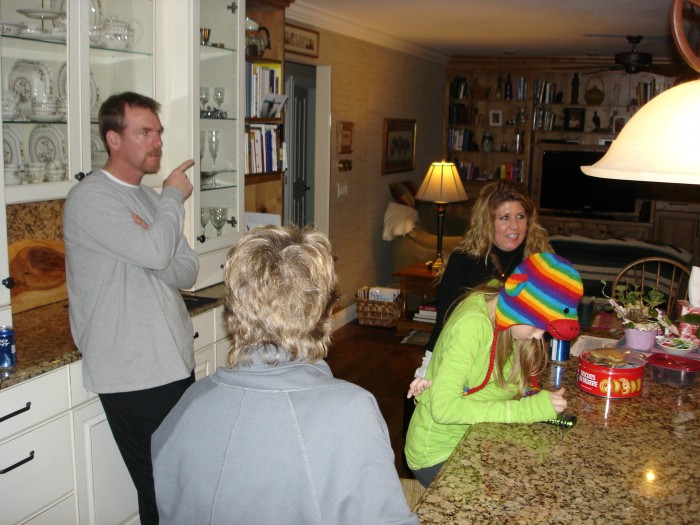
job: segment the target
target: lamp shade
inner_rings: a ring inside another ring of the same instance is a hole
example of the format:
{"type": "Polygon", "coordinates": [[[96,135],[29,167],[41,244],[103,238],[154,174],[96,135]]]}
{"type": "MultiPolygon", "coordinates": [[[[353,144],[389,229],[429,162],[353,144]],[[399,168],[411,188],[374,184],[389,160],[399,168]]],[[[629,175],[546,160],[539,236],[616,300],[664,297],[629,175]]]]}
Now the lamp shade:
{"type": "Polygon", "coordinates": [[[468,196],[462,184],[455,164],[443,161],[432,163],[420,187],[415,196],[415,199],[437,203],[444,203],[459,202],[467,200],[468,196]]]}
{"type": "Polygon", "coordinates": [[[602,158],[591,166],[581,166],[582,171],[588,175],[605,178],[641,181],[692,184],[700,184],[700,80],[695,80],[674,87],[655,97],[641,108],[628,122],[602,158]]]}

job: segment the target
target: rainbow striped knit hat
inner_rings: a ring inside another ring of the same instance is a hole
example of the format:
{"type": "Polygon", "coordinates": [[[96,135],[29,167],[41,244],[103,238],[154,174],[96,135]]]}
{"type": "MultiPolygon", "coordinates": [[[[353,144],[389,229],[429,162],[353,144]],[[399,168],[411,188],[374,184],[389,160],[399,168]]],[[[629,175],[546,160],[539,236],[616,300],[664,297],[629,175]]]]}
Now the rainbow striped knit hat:
{"type": "Polygon", "coordinates": [[[545,330],[557,339],[570,340],[577,336],[580,331],[577,314],[577,307],[583,292],[583,286],[579,275],[569,261],[553,253],[537,253],[526,258],[514,271],[500,290],[496,308],[496,326],[498,330],[504,330],[514,325],[529,325],[545,330]]]}

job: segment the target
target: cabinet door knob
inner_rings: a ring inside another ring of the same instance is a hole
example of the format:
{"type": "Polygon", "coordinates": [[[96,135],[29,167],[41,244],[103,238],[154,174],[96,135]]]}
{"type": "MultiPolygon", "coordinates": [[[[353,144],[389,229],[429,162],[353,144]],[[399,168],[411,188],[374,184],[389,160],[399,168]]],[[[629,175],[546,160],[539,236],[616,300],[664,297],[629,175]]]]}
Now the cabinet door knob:
{"type": "Polygon", "coordinates": [[[86,176],[87,175],[83,172],[79,172],[75,175],[75,179],[79,181],[82,181],[86,176]]]}
{"type": "Polygon", "coordinates": [[[199,337],[199,333],[198,332],[194,332],[193,340],[194,339],[200,338],[199,337]]]}
{"type": "Polygon", "coordinates": [[[11,289],[14,285],[14,280],[12,277],[8,277],[0,281],[7,289],[11,289]]]}
{"type": "Polygon", "coordinates": [[[204,243],[206,241],[206,237],[203,233],[202,235],[196,237],[196,240],[200,242],[200,243],[204,243]]]}

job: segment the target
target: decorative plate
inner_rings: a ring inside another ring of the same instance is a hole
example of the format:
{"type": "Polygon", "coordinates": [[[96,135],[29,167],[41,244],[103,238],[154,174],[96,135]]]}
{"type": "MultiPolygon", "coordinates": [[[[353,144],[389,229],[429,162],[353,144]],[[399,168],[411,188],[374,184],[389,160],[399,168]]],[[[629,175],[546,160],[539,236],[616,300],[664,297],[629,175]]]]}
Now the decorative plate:
{"type": "Polygon", "coordinates": [[[29,154],[32,162],[41,162],[47,164],[55,161],[66,162],[64,147],[65,141],[63,134],[54,126],[42,124],[35,126],[30,134],[29,141],[29,154]]]}
{"type": "Polygon", "coordinates": [[[24,9],[18,9],[17,12],[26,16],[33,19],[50,20],[55,19],[61,16],[65,16],[65,10],[58,10],[36,9],[24,9]]]}
{"type": "MultiPolygon", "coordinates": [[[[91,112],[95,113],[99,106],[100,100],[99,91],[92,71],[90,71],[90,104],[91,112]]],[[[59,98],[63,98],[67,99],[67,67],[66,63],[63,63],[59,70],[58,77],[58,86],[57,84],[59,98]]]]}
{"type": "Polygon", "coordinates": [[[662,349],[667,353],[674,355],[684,355],[694,351],[698,348],[698,345],[691,340],[677,337],[672,337],[656,336],[656,345],[662,349]]]}
{"type": "Polygon", "coordinates": [[[5,126],[3,130],[3,143],[4,163],[5,165],[12,164],[17,164],[22,172],[24,168],[22,142],[20,137],[15,130],[7,126],[5,126]]]}
{"type": "Polygon", "coordinates": [[[51,74],[46,64],[36,61],[18,60],[14,64],[9,77],[9,86],[10,90],[18,94],[20,104],[31,104],[31,97],[36,95],[39,99],[51,94],[51,74]]]}

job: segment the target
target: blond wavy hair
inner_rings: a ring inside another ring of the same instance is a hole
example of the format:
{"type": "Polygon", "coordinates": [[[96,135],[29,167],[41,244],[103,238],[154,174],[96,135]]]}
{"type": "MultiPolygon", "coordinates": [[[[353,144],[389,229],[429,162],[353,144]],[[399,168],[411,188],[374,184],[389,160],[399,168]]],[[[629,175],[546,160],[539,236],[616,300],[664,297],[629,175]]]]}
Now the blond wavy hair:
{"type": "MultiPolygon", "coordinates": [[[[472,210],[470,226],[466,231],[462,241],[455,247],[454,251],[464,253],[476,258],[487,258],[492,250],[496,212],[499,206],[506,202],[519,202],[524,209],[527,217],[527,230],[524,251],[524,257],[537,253],[554,251],[548,240],[548,233],[539,223],[538,214],[534,203],[522,185],[511,181],[502,180],[488,184],[483,187],[472,210]]],[[[445,271],[447,259],[440,270],[445,271]]]]}
{"type": "MultiPolygon", "coordinates": [[[[513,340],[510,328],[496,332],[497,341],[493,372],[495,382],[500,388],[505,389],[510,385],[516,385],[520,396],[524,396],[527,389],[530,385],[532,376],[536,376],[543,372],[548,362],[547,352],[544,341],[535,339],[521,340],[513,340]],[[509,377],[504,377],[504,367],[513,352],[514,357],[509,377]]],[[[496,281],[492,281],[491,283],[474,288],[470,293],[480,293],[484,295],[491,312],[495,312],[495,303],[498,299],[498,294],[500,287],[495,285],[496,281]]],[[[495,327],[495,314],[491,313],[491,324],[495,327]]]]}
{"type": "Polygon", "coordinates": [[[332,308],[338,298],[336,290],[337,281],[329,239],[322,232],[309,228],[267,226],[254,229],[246,235],[229,251],[224,272],[226,290],[224,315],[231,342],[227,363],[229,367],[251,364],[255,352],[261,351],[264,363],[275,365],[281,360],[313,363],[325,357],[332,332],[332,308]]]}

